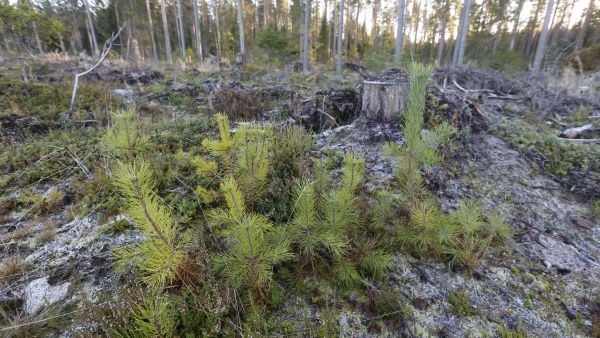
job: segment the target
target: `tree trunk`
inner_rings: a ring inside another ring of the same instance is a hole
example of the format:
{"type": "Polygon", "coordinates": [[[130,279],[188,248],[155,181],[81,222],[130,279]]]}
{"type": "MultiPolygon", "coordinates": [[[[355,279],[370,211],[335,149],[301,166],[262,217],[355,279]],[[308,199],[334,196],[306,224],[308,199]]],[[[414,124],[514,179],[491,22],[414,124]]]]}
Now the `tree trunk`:
{"type": "Polygon", "coordinates": [[[404,29],[404,20],[405,4],[405,0],[398,0],[397,26],[396,38],[394,54],[394,59],[396,64],[399,65],[401,61],[402,51],[403,47],[404,29]]]}
{"type": "Polygon", "coordinates": [[[98,47],[98,43],[97,43],[95,31],[91,14],[91,10],[89,4],[87,0],[83,0],[84,5],[85,9],[86,18],[88,23],[91,37],[91,39],[90,44],[91,42],[93,52],[95,56],[99,56],[100,53],[98,47]]]}
{"type": "Polygon", "coordinates": [[[342,53],[343,43],[344,21],[344,10],[345,2],[344,0],[340,0],[339,13],[339,18],[337,42],[337,54],[336,71],[337,75],[341,75],[342,69],[342,53]]]}
{"type": "Polygon", "coordinates": [[[514,52],[518,30],[520,14],[522,10],[524,2],[524,0],[519,0],[517,11],[516,11],[512,30],[510,43],[509,46],[509,50],[514,52]]]}
{"type": "Polygon", "coordinates": [[[244,29],[243,20],[243,0],[237,0],[238,10],[237,9],[238,22],[239,36],[240,50],[240,54],[244,55],[245,53],[244,29]]]}
{"type": "Polygon", "coordinates": [[[372,24],[371,31],[371,35],[373,43],[373,47],[377,45],[377,42],[379,38],[379,27],[377,23],[379,19],[378,17],[381,4],[381,0],[374,0],[372,10],[372,18],[371,20],[372,24]]]}
{"type": "Polygon", "coordinates": [[[382,122],[391,122],[398,119],[400,113],[405,110],[409,91],[409,84],[407,80],[396,81],[363,81],[362,90],[362,115],[371,121],[382,122]]]}
{"type": "Polygon", "coordinates": [[[464,17],[462,21],[462,28],[460,32],[458,50],[457,61],[455,65],[463,65],[464,61],[464,56],[467,42],[467,38],[469,30],[470,10],[471,4],[471,0],[464,0],[464,9],[463,13],[464,17]]]}
{"type": "Polygon", "coordinates": [[[448,18],[449,14],[450,4],[450,0],[445,0],[445,3],[444,12],[442,15],[442,22],[440,32],[440,38],[438,43],[437,58],[437,63],[438,65],[442,65],[442,61],[445,41],[445,36],[447,25],[448,18]]]}
{"type": "Polygon", "coordinates": [[[35,39],[39,54],[42,54],[43,52],[41,41],[38,33],[37,26],[35,22],[36,21],[32,21],[32,31],[33,29],[35,39]]]}
{"type": "Polygon", "coordinates": [[[589,23],[593,12],[594,4],[594,0],[590,0],[586,13],[583,23],[582,23],[577,36],[575,43],[574,49],[575,53],[578,53],[581,49],[583,45],[585,37],[586,32],[589,26],[589,23]]]}
{"type": "Polygon", "coordinates": [[[263,28],[267,28],[269,24],[269,16],[270,4],[270,0],[263,0],[263,28]]]}
{"type": "Polygon", "coordinates": [[[203,59],[202,42],[201,35],[201,31],[199,15],[198,10],[199,12],[198,0],[192,0],[194,15],[194,32],[196,52],[196,56],[201,63],[203,59]]]}
{"type": "Polygon", "coordinates": [[[215,21],[216,27],[217,47],[217,62],[219,63],[221,60],[221,40],[220,19],[219,15],[220,9],[220,0],[214,0],[215,10],[215,21]]]}
{"type": "Polygon", "coordinates": [[[550,21],[552,16],[554,0],[549,0],[547,6],[546,13],[536,51],[535,56],[533,67],[533,74],[539,74],[541,70],[543,58],[544,58],[546,45],[548,40],[548,29],[550,21]]]}
{"type": "Polygon", "coordinates": [[[151,13],[151,9],[149,0],[145,1],[146,6],[148,22],[148,29],[150,33],[153,54],[153,58],[155,61],[158,60],[158,55],[157,48],[154,31],[152,18],[151,13]]]}
{"type": "Polygon", "coordinates": [[[416,48],[418,32],[419,27],[420,3],[418,0],[414,0],[413,3],[413,11],[414,29],[412,33],[413,33],[413,42],[411,48],[413,55],[416,53],[416,48]]]}
{"type": "Polygon", "coordinates": [[[311,2],[310,0],[306,0],[305,9],[304,25],[303,48],[303,72],[307,74],[309,69],[308,52],[308,38],[310,30],[310,20],[311,2]]]}
{"type": "Polygon", "coordinates": [[[543,0],[539,0],[533,19],[530,23],[530,31],[528,37],[527,43],[525,47],[525,54],[528,58],[530,56],[533,49],[534,44],[536,35],[535,32],[537,25],[537,24],[539,13],[543,4],[543,0]]]}
{"type": "Polygon", "coordinates": [[[165,4],[165,0],[160,0],[160,14],[162,19],[163,33],[165,37],[165,51],[167,54],[167,63],[171,64],[172,62],[173,64],[173,60],[171,57],[171,39],[169,36],[169,25],[167,21],[167,9],[165,4]]]}
{"type": "Polygon", "coordinates": [[[179,42],[179,46],[181,58],[186,62],[186,53],[185,36],[185,32],[183,24],[183,16],[182,11],[181,0],[175,0],[176,10],[177,14],[176,15],[178,28],[179,42]]]}
{"type": "MultiPolygon", "coordinates": [[[[567,8],[569,4],[567,0],[564,3],[561,11],[561,15],[559,21],[555,27],[553,27],[550,37],[550,44],[552,45],[556,45],[559,36],[563,26],[564,20],[565,17],[567,12],[567,8]]],[[[558,5],[557,7],[555,13],[558,12],[558,5]]]]}

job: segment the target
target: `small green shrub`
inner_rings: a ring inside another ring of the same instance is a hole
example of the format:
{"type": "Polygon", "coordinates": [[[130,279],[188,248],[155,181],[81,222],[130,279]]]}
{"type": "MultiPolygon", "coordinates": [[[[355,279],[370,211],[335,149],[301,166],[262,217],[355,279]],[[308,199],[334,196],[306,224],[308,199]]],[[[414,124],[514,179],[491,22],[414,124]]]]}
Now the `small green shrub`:
{"type": "Polygon", "coordinates": [[[124,204],[127,208],[127,213],[135,222],[135,228],[144,235],[144,239],[138,243],[120,247],[114,251],[118,270],[125,270],[132,265],[140,271],[142,281],[154,288],[159,288],[178,277],[178,270],[186,258],[185,251],[191,242],[191,238],[188,232],[183,232],[178,228],[177,221],[170,208],[164,205],[155,192],[155,181],[148,165],[142,162],[135,164],[120,164],[115,173],[114,183],[124,200],[124,204]]]}
{"type": "Polygon", "coordinates": [[[229,247],[225,252],[216,255],[213,262],[215,268],[232,286],[241,290],[248,287],[250,291],[259,293],[266,287],[268,287],[273,277],[273,266],[290,259],[289,244],[273,235],[273,225],[263,216],[247,212],[243,195],[239,189],[235,180],[230,177],[223,181],[220,188],[227,205],[227,209],[215,209],[210,211],[208,215],[213,227],[225,226],[224,230],[229,247]]]}
{"type": "Polygon", "coordinates": [[[597,221],[600,221],[600,199],[596,199],[591,202],[590,210],[590,214],[593,219],[597,221]]]}
{"type": "Polygon", "coordinates": [[[588,71],[597,69],[600,64],[600,42],[581,49],[579,53],[579,57],[581,65],[577,59],[577,55],[573,54],[569,55],[566,60],[567,64],[571,67],[579,71],[580,69],[584,71],[588,71]]]}
{"type": "Polygon", "coordinates": [[[450,312],[456,315],[461,317],[472,316],[478,314],[478,310],[473,307],[472,302],[468,295],[464,290],[459,292],[450,292],[449,298],[450,306],[450,312]]]}
{"type": "Polygon", "coordinates": [[[528,336],[527,329],[524,325],[523,327],[520,322],[516,328],[512,329],[508,327],[503,324],[499,327],[498,333],[501,338],[527,338],[528,336]]]}

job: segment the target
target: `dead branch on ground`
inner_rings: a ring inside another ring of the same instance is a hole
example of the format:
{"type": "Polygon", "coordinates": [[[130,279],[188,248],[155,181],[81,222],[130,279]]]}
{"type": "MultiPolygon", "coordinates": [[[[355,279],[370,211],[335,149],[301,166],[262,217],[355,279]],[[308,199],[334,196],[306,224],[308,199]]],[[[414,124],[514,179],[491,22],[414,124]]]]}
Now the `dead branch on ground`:
{"type": "Polygon", "coordinates": [[[110,52],[115,41],[120,34],[123,29],[124,29],[125,25],[123,25],[116,34],[112,33],[111,37],[104,43],[104,47],[100,57],[98,61],[90,68],[80,73],[75,74],[73,89],[70,105],[69,109],[66,116],[65,121],[71,121],[78,87],[79,78],[80,78],[88,74],[100,66],[104,61],[110,52]]]}

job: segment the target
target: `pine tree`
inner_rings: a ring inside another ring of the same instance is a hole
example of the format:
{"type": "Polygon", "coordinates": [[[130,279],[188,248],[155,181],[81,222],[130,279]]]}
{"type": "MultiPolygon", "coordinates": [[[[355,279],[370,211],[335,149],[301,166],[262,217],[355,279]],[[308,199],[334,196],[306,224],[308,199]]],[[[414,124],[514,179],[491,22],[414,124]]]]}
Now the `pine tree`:
{"type": "Polygon", "coordinates": [[[112,120],[112,126],[106,129],[101,141],[105,148],[109,150],[116,158],[132,160],[135,156],[140,154],[148,148],[149,141],[147,137],[142,133],[139,121],[134,111],[128,110],[126,111],[111,114],[112,120]]]}
{"type": "Polygon", "coordinates": [[[219,209],[211,210],[208,215],[210,220],[214,226],[225,226],[224,231],[228,245],[228,249],[214,258],[213,263],[216,271],[222,274],[231,285],[239,289],[248,288],[253,291],[260,293],[263,288],[268,286],[272,279],[274,266],[291,258],[288,242],[274,235],[272,225],[266,217],[246,211],[245,200],[235,180],[229,177],[222,182],[220,188],[227,205],[227,209],[219,209]]]}
{"type": "Polygon", "coordinates": [[[419,64],[411,64],[410,69],[410,92],[406,111],[401,115],[404,127],[404,143],[400,146],[393,144],[387,144],[387,155],[399,164],[395,172],[396,177],[407,197],[409,203],[414,203],[420,191],[422,183],[421,169],[430,167],[439,162],[439,156],[435,148],[444,143],[455,131],[453,127],[445,123],[439,125],[433,130],[423,133],[425,102],[427,93],[426,89],[433,67],[419,64]]]}
{"type": "Polygon", "coordinates": [[[185,252],[191,241],[189,234],[180,231],[177,225],[177,220],[170,208],[164,205],[155,192],[156,182],[148,165],[142,161],[137,164],[120,164],[115,174],[114,184],[124,199],[124,203],[127,207],[127,215],[133,219],[135,228],[143,234],[144,238],[138,243],[119,247],[114,253],[118,268],[122,270],[132,265],[140,272],[142,281],[154,288],[160,288],[177,277],[178,270],[186,257],[185,252]]]}

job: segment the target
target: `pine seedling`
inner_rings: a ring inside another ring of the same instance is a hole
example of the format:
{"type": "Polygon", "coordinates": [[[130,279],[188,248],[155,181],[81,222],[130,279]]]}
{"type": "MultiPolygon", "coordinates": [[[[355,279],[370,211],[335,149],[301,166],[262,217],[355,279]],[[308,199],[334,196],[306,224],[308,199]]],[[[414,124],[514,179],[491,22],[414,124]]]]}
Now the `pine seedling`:
{"type": "Polygon", "coordinates": [[[134,220],[135,228],[144,235],[144,239],[139,243],[119,247],[114,253],[118,268],[125,269],[132,264],[141,271],[142,281],[154,288],[159,288],[175,278],[178,270],[185,258],[185,251],[191,241],[190,236],[186,233],[181,233],[178,228],[176,218],[168,207],[164,205],[154,191],[155,187],[155,180],[149,167],[144,161],[137,164],[121,164],[116,171],[114,184],[124,198],[124,204],[128,207],[127,214],[134,220]]]}
{"type": "Polygon", "coordinates": [[[111,114],[113,125],[107,129],[101,139],[103,146],[117,157],[122,159],[125,158],[132,159],[147,149],[149,144],[149,139],[142,133],[140,125],[135,112],[131,110],[120,112],[116,112],[111,114]]]}
{"type": "Polygon", "coordinates": [[[315,260],[320,257],[319,255],[326,252],[337,258],[341,257],[347,242],[339,231],[332,231],[331,227],[324,226],[318,218],[317,210],[315,203],[314,183],[305,182],[296,186],[296,201],[294,211],[294,217],[291,223],[288,227],[293,246],[297,249],[304,261],[310,264],[314,267],[315,260]]]}
{"type": "Polygon", "coordinates": [[[428,131],[423,138],[424,115],[427,85],[433,67],[419,64],[412,64],[410,68],[411,79],[410,84],[410,93],[408,99],[406,111],[402,114],[404,129],[404,145],[387,144],[386,148],[387,155],[399,164],[395,172],[397,179],[407,196],[410,203],[414,203],[422,184],[421,169],[431,167],[439,162],[439,156],[435,149],[450,133],[449,127],[439,127],[439,135],[434,131],[428,131]]]}
{"type": "Polygon", "coordinates": [[[349,288],[358,283],[361,279],[360,275],[353,264],[349,260],[341,259],[335,263],[332,271],[332,275],[336,278],[335,279],[342,287],[349,288]]]}
{"type": "Polygon", "coordinates": [[[271,169],[269,154],[271,150],[273,131],[267,128],[253,127],[240,127],[235,136],[235,157],[234,172],[239,182],[241,188],[246,194],[246,196],[253,196],[251,203],[258,198],[264,190],[268,175],[271,169]]]}
{"type": "Polygon", "coordinates": [[[382,277],[391,268],[393,260],[393,256],[387,253],[382,249],[377,247],[377,243],[371,239],[359,246],[356,256],[357,264],[361,269],[370,273],[373,277],[378,278],[382,277]]]}
{"type": "Polygon", "coordinates": [[[206,139],[202,141],[202,145],[210,151],[212,155],[219,156],[223,155],[229,151],[234,145],[234,141],[230,129],[230,124],[227,115],[220,113],[216,113],[216,122],[218,127],[219,133],[219,140],[211,139],[206,139]]]}
{"type": "Polygon", "coordinates": [[[329,190],[330,188],[330,172],[329,163],[328,159],[324,158],[322,159],[317,159],[313,161],[314,191],[317,199],[320,203],[329,190]]]}
{"type": "Polygon", "coordinates": [[[132,318],[133,330],[125,336],[138,337],[172,337],[175,335],[178,322],[177,317],[177,313],[174,305],[167,297],[157,294],[151,294],[145,298],[141,304],[136,304],[132,314],[132,318]]]}
{"type": "Polygon", "coordinates": [[[272,231],[272,226],[266,217],[246,212],[244,198],[234,178],[227,178],[221,185],[220,189],[225,198],[228,208],[227,210],[218,210],[209,212],[209,220],[227,226],[226,236],[229,247],[226,252],[216,255],[213,262],[216,271],[222,274],[233,287],[240,288],[247,287],[255,291],[259,291],[270,283],[273,273],[273,266],[291,258],[289,250],[289,243],[285,240],[276,241],[272,231]]]}
{"type": "Polygon", "coordinates": [[[362,181],[364,177],[364,172],[365,162],[363,157],[358,154],[354,152],[347,152],[344,156],[344,164],[342,169],[343,177],[343,187],[353,193],[356,192],[357,187],[362,181]]]}

